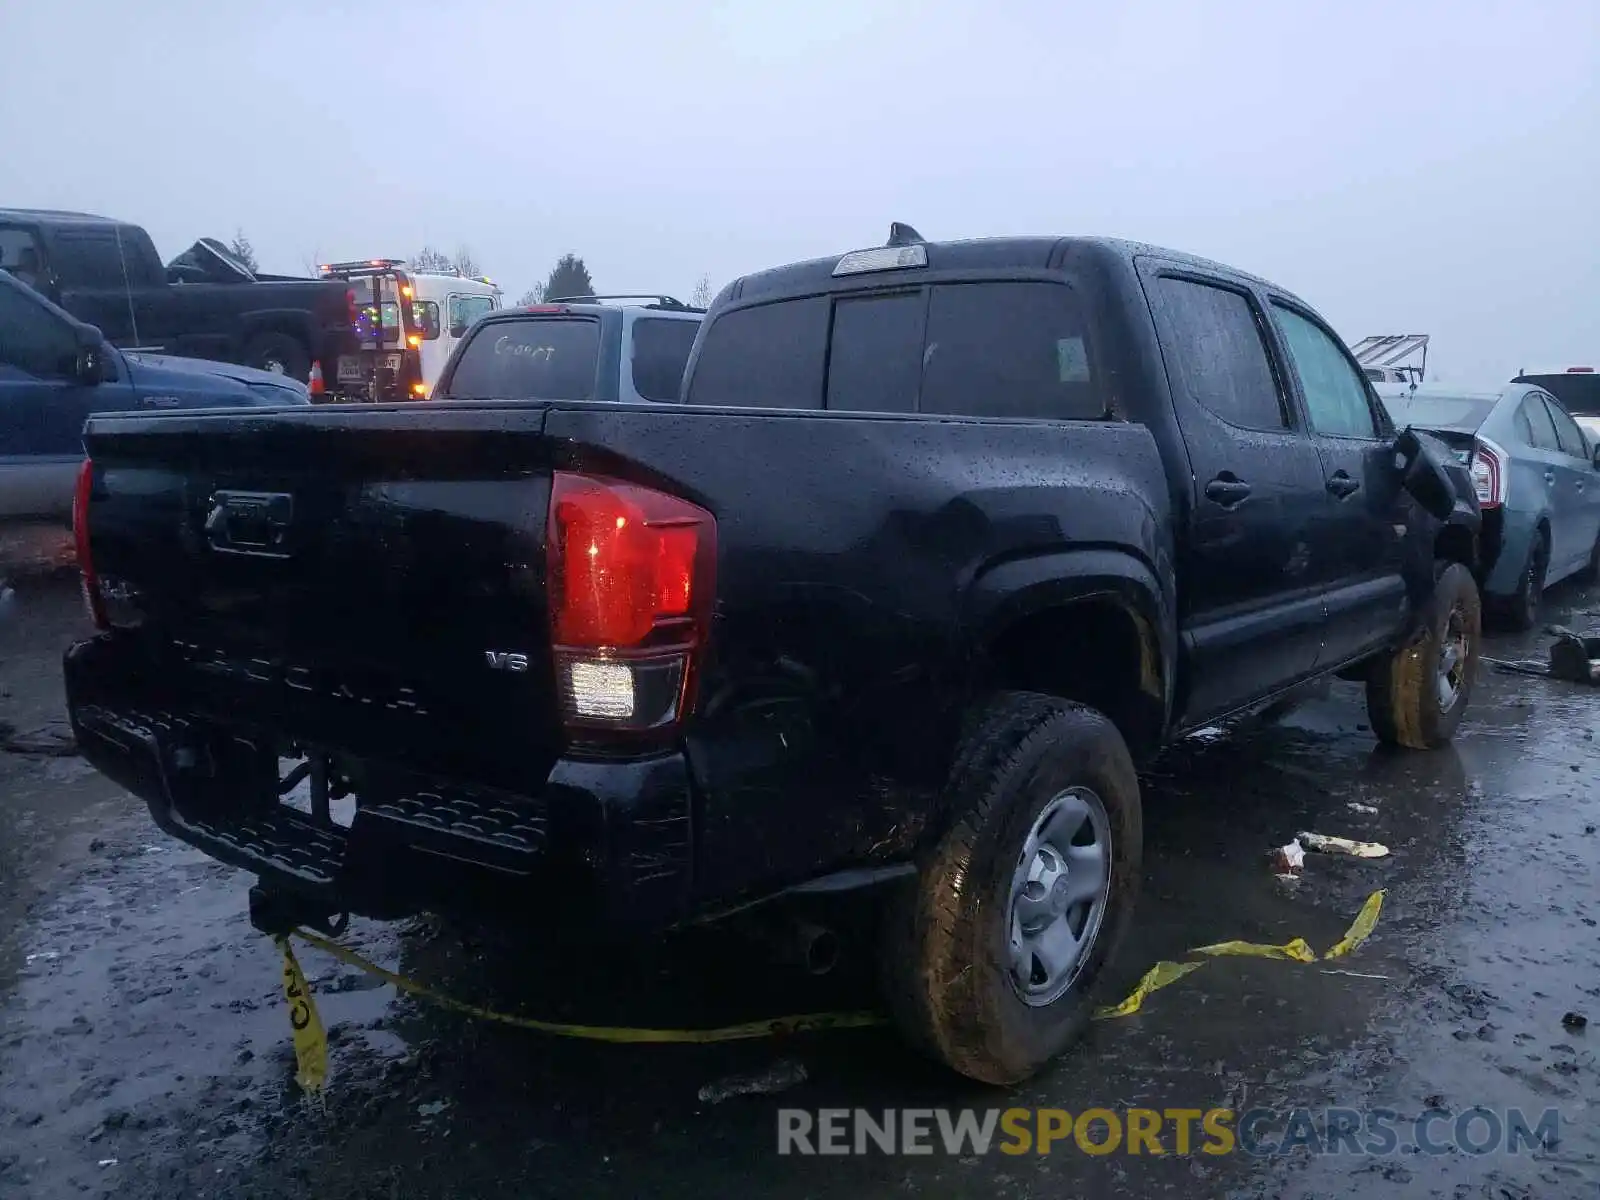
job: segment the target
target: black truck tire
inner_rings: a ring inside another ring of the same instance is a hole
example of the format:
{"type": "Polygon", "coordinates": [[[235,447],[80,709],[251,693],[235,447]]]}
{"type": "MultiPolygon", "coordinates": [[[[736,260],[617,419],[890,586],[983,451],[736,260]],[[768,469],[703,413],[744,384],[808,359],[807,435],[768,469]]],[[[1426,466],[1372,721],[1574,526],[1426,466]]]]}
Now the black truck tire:
{"type": "Polygon", "coordinates": [[[1106,717],[1088,707],[1033,693],[1004,691],[972,712],[947,785],[949,826],[919,865],[919,874],[892,897],[886,912],[882,958],[884,993],[897,1025],[912,1044],[969,1078],[1007,1086],[1026,1079],[1076,1041],[1092,1018],[1095,985],[1128,926],[1140,880],[1142,843],[1141,792],[1125,739],[1106,717]],[[1030,923],[1066,936],[1082,949],[1056,980],[1020,937],[1022,911],[1034,914],[1030,923]],[[1049,830],[1063,830],[1077,818],[1077,805],[1087,813],[1076,833],[1064,835],[1069,853],[1050,856],[1049,830]],[[1030,865],[1053,860],[1061,869],[1047,888],[1030,865]],[[1070,896],[1085,885],[1096,889],[1087,902],[1070,896]],[[1028,982],[1016,983],[1019,957],[1027,963],[1028,982]],[[1013,910],[1013,894],[1025,896],[1030,908],[1013,910]]]}
{"type": "Polygon", "coordinates": [[[1468,567],[1452,562],[1440,573],[1416,637],[1374,666],[1367,680],[1367,704],[1372,727],[1382,743],[1422,750],[1440,747],[1451,739],[1467,707],[1477,671],[1481,638],[1482,606],[1476,583],[1468,567]]]}
{"type": "Polygon", "coordinates": [[[301,382],[307,381],[310,371],[310,356],[306,348],[292,336],[280,332],[268,331],[253,336],[246,345],[245,365],[282,374],[301,382]]]}

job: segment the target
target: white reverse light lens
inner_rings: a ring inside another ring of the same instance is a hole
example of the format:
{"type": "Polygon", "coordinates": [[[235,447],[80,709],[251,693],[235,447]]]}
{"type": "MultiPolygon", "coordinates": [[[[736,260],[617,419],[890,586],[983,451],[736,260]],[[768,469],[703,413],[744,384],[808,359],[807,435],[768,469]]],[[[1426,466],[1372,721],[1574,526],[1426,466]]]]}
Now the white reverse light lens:
{"type": "Polygon", "coordinates": [[[568,667],[573,708],[576,714],[583,717],[622,720],[633,718],[635,710],[635,698],[633,670],[627,663],[588,661],[570,663],[568,667]]]}
{"type": "Polygon", "coordinates": [[[927,266],[927,253],[925,245],[915,244],[906,246],[877,248],[852,252],[840,258],[832,273],[836,277],[846,275],[927,266]]]}

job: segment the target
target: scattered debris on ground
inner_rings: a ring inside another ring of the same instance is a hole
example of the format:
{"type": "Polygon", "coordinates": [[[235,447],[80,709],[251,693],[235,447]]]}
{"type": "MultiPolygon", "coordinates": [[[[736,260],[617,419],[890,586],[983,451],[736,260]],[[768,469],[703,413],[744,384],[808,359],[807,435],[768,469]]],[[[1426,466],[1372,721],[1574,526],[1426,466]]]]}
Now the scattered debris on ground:
{"type": "Polygon", "coordinates": [[[1343,837],[1326,835],[1310,832],[1302,832],[1297,835],[1297,842],[1305,848],[1314,852],[1372,859],[1387,857],[1391,851],[1382,843],[1358,841],[1343,837]]]}
{"type": "Polygon", "coordinates": [[[699,1088],[698,1098],[702,1103],[715,1104],[737,1096],[776,1094],[805,1082],[809,1076],[803,1064],[794,1060],[780,1060],[764,1071],[730,1075],[699,1088]]]}

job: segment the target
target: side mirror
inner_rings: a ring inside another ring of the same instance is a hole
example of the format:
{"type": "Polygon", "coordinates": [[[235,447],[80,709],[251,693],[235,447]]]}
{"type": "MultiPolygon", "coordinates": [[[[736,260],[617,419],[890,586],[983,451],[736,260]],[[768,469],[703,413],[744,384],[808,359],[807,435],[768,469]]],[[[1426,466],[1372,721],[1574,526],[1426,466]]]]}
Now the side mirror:
{"type": "Polygon", "coordinates": [[[1594,448],[1592,458],[1592,464],[1596,470],[1600,470],[1600,443],[1597,443],[1594,448]]]}
{"type": "Polygon", "coordinates": [[[469,325],[464,321],[458,320],[449,326],[449,333],[452,338],[458,339],[464,336],[467,331],[469,325]]]}
{"type": "Polygon", "coordinates": [[[94,386],[115,378],[111,364],[109,347],[97,331],[87,330],[80,333],[79,342],[73,365],[73,375],[77,382],[86,386],[94,386]]]}
{"type": "Polygon", "coordinates": [[[1398,468],[1402,474],[1402,486],[1429,515],[1440,521],[1448,519],[1455,507],[1457,493],[1447,466],[1412,428],[1408,427],[1396,437],[1395,446],[1398,468]]]}

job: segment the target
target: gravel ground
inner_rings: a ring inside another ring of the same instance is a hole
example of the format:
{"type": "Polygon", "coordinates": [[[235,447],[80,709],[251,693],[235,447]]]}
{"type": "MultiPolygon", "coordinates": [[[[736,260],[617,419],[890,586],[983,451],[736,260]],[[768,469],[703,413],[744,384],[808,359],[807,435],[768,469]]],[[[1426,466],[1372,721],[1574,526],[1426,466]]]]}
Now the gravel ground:
{"type": "MultiPolygon", "coordinates": [[[[1138,921],[1117,969],[1124,986],[1156,960],[1226,938],[1331,946],[1375,887],[1389,893],[1376,933],[1353,957],[1334,965],[1223,959],[1151,998],[1138,1016],[1098,1024],[1081,1049],[1013,1095],[967,1084],[918,1061],[876,1028],[713,1047],[617,1047],[554,1039],[440,1012],[308,949],[301,954],[331,1036],[331,1079],[320,1101],[298,1093],[276,954],[245,918],[246,878],[158,834],[140,805],[51,742],[60,713],[59,650],[82,629],[71,588],[24,589],[0,626],[0,720],[27,737],[0,755],[0,1195],[273,1198],[560,1196],[953,1196],[1594,1197],[1600,1189],[1596,1031],[1564,1027],[1564,1013],[1600,1016],[1600,796],[1593,728],[1600,693],[1486,670],[1455,746],[1432,754],[1391,754],[1374,747],[1357,689],[1343,684],[1277,725],[1233,729],[1177,747],[1146,779],[1147,878],[1138,921]],[[1050,1155],[779,1157],[776,1132],[779,1107],[1346,1108],[1462,1112],[1475,1106],[1561,1111],[1560,1142],[1521,1155],[1087,1155],[1066,1143],[1050,1155]],[[1393,853],[1374,862],[1312,855],[1298,888],[1285,888],[1264,866],[1264,852],[1305,828],[1384,842],[1393,853]],[[793,1084],[779,1093],[701,1101],[704,1086],[748,1074],[793,1084]]],[[[821,980],[786,972],[745,939],[717,931],[633,951],[553,952],[423,922],[353,925],[351,944],[449,993],[511,1010],[596,1023],[700,1026],[773,1013],[871,1005],[864,958],[821,980]]],[[[1581,628],[1600,624],[1600,596],[1561,588],[1549,616],[1581,628]]],[[[1543,652],[1540,636],[1496,640],[1490,652],[1511,658],[1543,652]]]]}

